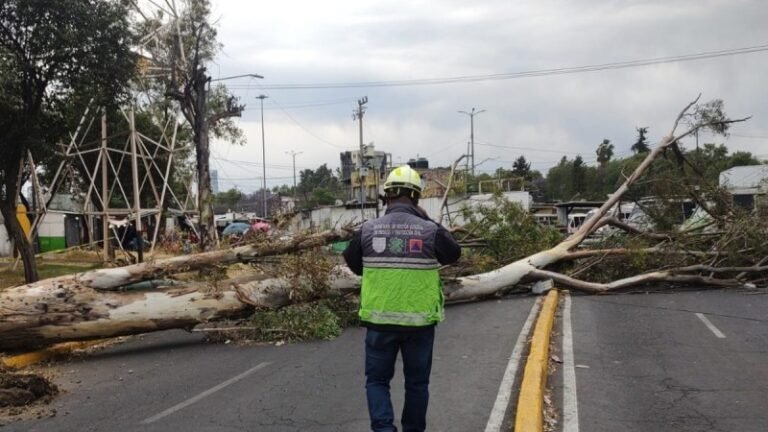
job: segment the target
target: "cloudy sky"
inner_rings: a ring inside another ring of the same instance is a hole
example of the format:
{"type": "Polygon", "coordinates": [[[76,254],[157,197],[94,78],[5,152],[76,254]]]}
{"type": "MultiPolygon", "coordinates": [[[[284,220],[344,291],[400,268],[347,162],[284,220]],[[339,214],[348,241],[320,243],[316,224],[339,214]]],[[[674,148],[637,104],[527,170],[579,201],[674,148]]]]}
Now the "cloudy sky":
{"type": "Polygon", "coordinates": [[[768,159],[768,51],[694,61],[582,73],[432,85],[319,89],[275,89],[275,85],[398,81],[503,74],[669,57],[768,44],[768,2],[761,0],[608,0],[430,0],[296,1],[265,2],[213,0],[214,14],[223,50],[209,70],[215,78],[257,72],[265,79],[240,79],[226,82],[248,107],[240,123],[249,141],[242,148],[223,143],[214,144],[212,168],[218,169],[222,190],[234,186],[247,193],[258,189],[263,175],[259,94],[267,95],[264,105],[268,186],[293,183],[290,151],[304,152],[296,158],[297,169],[314,168],[323,163],[337,168],[340,152],[358,147],[358,126],[351,116],[357,99],[366,95],[369,101],[364,123],[364,141],[392,154],[396,164],[418,156],[428,158],[432,166],[446,166],[465,152],[470,133],[469,118],[456,112],[474,108],[487,110],[475,117],[476,159],[482,171],[507,166],[522,153],[542,173],[565,155],[571,158],[580,153],[588,163],[595,163],[595,146],[605,138],[614,142],[618,156],[627,156],[638,126],[648,126],[653,143],[667,133],[678,111],[700,92],[703,100],[722,98],[730,116],[754,116],[750,122],[735,127],[726,142],[731,150],[748,150],[768,159]]]}

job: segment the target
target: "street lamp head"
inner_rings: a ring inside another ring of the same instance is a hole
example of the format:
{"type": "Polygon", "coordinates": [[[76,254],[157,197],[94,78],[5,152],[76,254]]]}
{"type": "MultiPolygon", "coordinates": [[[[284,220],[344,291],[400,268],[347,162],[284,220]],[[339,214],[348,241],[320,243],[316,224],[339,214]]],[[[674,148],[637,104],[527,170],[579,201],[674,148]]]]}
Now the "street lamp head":
{"type": "Polygon", "coordinates": [[[251,74],[246,74],[231,76],[210,79],[210,81],[222,81],[240,78],[246,78],[246,77],[263,79],[264,77],[258,74],[250,73],[251,74]]]}
{"type": "Polygon", "coordinates": [[[267,96],[262,94],[258,96],[256,96],[257,99],[261,99],[262,100],[269,97],[270,96],[267,96]]]}

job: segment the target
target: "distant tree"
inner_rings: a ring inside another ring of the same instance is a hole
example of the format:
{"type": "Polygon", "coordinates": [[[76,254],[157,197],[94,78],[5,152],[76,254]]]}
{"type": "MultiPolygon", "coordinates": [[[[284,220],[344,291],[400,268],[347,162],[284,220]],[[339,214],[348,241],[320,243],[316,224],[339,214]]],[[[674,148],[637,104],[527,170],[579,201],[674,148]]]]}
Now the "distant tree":
{"type": "Polygon", "coordinates": [[[272,190],[273,193],[283,196],[293,196],[294,192],[293,187],[285,184],[282,185],[273,187],[272,190]]]}
{"type": "Polygon", "coordinates": [[[566,156],[563,156],[557,165],[553,167],[548,171],[546,179],[545,194],[547,200],[552,201],[560,201],[570,199],[573,194],[573,185],[571,172],[572,170],[572,162],[568,160],[566,156]]]}
{"type": "Polygon", "coordinates": [[[523,178],[527,180],[531,180],[531,164],[526,159],[523,155],[522,155],[513,162],[512,171],[512,175],[523,178]]]}
{"type": "Polygon", "coordinates": [[[723,171],[727,170],[736,166],[757,165],[762,163],[750,153],[741,151],[730,154],[728,148],[723,144],[705,143],[699,151],[693,150],[686,152],[686,157],[693,162],[707,182],[714,184],[719,183],[719,174],[723,171]]]}
{"type": "Polygon", "coordinates": [[[613,156],[614,154],[614,145],[607,139],[603,139],[602,143],[599,144],[596,151],[597,160],[600,165],[601,169],[604,169],[613,156]]]}
{"type": "Polygon", "coordinates": [[[300,181],[297,186],[298,192],[303,198],[305,207],[310,208],[319,205],[327,205],[334,204],[341,191],[338,178],[331,169],[327,167],[326,163],[314,170],[310,169],[301,170],[300,175],[300,181]]]}
{"type": "Polygon", "coordinates": [[[648,153],[650,150],[646,136],[648,131],[648,127],[640,127],[635,130],[639,133],[636,141],[631,147],[632,151],[637,154],[648,153]]]}
{"type": "Polygon", "coordinates": [[[573,186],[574,192],[579,195],[583,195],[586,190],[587,182],[587,168],[581,156],[577,155],[572,164],[571,171],[571,179],[573,186]]]}
{"type": "Polygon", "coordinates": [[[217,207],[226,207],[234,210],[242,198],[242,194],[238,189],[232,188],[226,191],[218,193],[214,197],[214,205],[217,207]]]}

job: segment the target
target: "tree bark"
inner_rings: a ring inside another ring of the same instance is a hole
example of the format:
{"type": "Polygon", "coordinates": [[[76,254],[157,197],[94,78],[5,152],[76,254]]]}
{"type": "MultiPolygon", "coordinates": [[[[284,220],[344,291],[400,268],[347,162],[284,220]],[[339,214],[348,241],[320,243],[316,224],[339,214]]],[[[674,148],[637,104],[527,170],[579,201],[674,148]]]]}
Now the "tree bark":
{"type": "Polygon", "coordinates": [[[13,240],[14,246],[22,259],[26,282],[31,283],[39,280],[39,276],[36,264],[35,255],[29,240],[23,231],[17,218],[16,209],[16,199],[19,189],[18,181],[20,173],[20,163],[23,153],[17,151],[7,155],[8,159],[2,161],[4,168],[4,175],[3,179],[4,187],[4,193],[0,202],[0,209],[9,238],[13,240]]]}
{"type": "Polygon", "coordinates": [[[25,280],[28,284],[39,280],[39,275],[36,264],[36,260],[32,245],[23,230],[17,218],[16,209],[16,205],[12,202],[0,202],[0,211],[3,215],[5,227],[8,230],[9,238],[13,240],[14,246],[18,252],[23,264],[25,280]]]}
{"type": "Polygon", "coordinates": [[[203,67],[198,67],[195,71],[194,91],[196,95],[195,104],[196,102],[194,129],[194,142],[196,149],[196,156],[198,179],[198,198],[200,229],[200,250],[205,251],[210,250],[216,245],[217,234],[214,219],[213,200],[211,184],[210,167],[209,128],[207,109],[207,92],[208,78],[203,67]]]}
{"type": "MultiPolygon", "coordinates": [[[[274,308],[287,304],[290,284],[284,280],[270,278],[259,283],[260,276],[246,281],[232,279],[212,284],[192,283],[151,290],[149,286],[137,289],[131,286],[137,282],[156,279],[170,274],[217,265],[223,265],[308,249],[351,238],[350,229],[340,229],[296,238],[283,242],[247,245],[235,248],[141,263],[119,268],[102,269],[44,280],[31,284],[0,290],[0,351],[32,348],[70,340],[79,340],[147,332],[172,328],[185,328],[200,323],[239,315],[247,312],[254,306],[274,308]]],[[[334,287],[359,287],[359,279],[346,271],[338,271],[341,277],[333,281],[334,287]]]]}

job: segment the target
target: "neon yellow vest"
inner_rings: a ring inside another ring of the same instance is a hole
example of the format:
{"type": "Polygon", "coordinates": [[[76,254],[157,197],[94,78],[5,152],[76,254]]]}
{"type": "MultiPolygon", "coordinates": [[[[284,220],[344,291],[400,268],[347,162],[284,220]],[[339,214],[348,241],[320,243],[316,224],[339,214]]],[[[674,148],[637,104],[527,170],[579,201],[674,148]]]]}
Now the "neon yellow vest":
{"type": "Polygon", "coordinates": [[[442,321],[444,317],[442,286],[438,270],[439,265],[434,252],[434,239],[438,226],[433,222],[424,220],[408,213],[394,212],[363,224],[361,236],[363,251],[363,271],[361,301],[359,316],[362,321],[375,324],[384,324],[416,327],[433,325],[442,321]]]}

